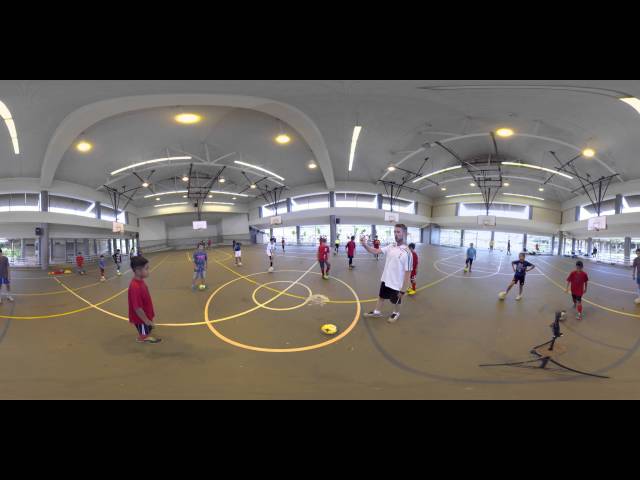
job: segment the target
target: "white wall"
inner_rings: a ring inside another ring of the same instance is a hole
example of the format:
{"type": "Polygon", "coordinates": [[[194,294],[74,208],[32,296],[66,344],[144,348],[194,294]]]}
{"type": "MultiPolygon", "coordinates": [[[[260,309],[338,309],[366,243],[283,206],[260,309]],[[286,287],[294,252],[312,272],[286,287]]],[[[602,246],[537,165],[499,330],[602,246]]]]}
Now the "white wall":
{"type": "Polygon", "coordinates": [[[169,241],[170,240],[201,239],[204,238],[215,238],[219,233],[218,225],[208,223],[208,229],[194,231],[191,223],[186,226],[169,227],[167,231],[169,241]]]}
{"type": "Polygon", "coordinates": [[[140,241],[145,243],[166,242],[168,237],[166,223],[162,218],[140,218],[140,241]]]}

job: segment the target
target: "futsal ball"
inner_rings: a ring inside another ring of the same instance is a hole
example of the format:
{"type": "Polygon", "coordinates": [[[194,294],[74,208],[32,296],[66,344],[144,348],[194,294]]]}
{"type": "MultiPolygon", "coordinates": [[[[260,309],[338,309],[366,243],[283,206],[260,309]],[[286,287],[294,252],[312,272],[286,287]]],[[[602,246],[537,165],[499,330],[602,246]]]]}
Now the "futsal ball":
{"type": "Polygon", "coordinates": [[[274,268],[273,267],[269,267],[268,271],[269,273],[273,273],[274,272],[274,268]]]}
{"type": "Polygon", "coordinates": [[[338,330],[336,326],[332,324],[326,324],[321,327],[322,332],[328,335],[332,335],[336,334],[338,330]]]}
{"type": "Polygon", "coordinates": [[[122,274],[119,270],[117,273],[117,276],[121,276],[122,274]]]}
{"type": "Polygon", "coordinates": [[[242,262],[240,262],[239,261],[238,266],[242,266],[242,262]]]}
{"type": "Polygon", "coordinates": [[[634,301],[636,305],[640,305],[640,296],[638,299],[637,297],[634,301]]]}
{"type": "Polygon", "coordinates": [[[500,300],[504,300],[506,298],[507,294],[506,292],[500,292],[499,294],[499,298],[500,300]]]}
{"type": "Polygon", "coordinates": [[[468,273],[469,271],[468,267],[467,269],[466,267],[464,270],[464,273],[468,273]]]}
{"type": "Polygon", "coordinates": [[[205,290],[207,288],[206,285],[202,284],[200,284],[198,288],[200,289],[198,290],[205,290]]]}

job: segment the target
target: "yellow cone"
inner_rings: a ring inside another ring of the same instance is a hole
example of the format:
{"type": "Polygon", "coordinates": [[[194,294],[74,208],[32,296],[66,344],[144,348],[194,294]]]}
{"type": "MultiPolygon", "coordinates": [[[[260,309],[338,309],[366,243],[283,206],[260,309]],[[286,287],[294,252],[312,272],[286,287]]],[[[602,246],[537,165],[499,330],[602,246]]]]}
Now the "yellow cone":
{"type": "Polygon", "coordinates": [[[338,330],[336,326],[332,324],[326,324],[322,326],[321,329],[324,333],[328,335],[332,335],[336,334],[338,330]]]}

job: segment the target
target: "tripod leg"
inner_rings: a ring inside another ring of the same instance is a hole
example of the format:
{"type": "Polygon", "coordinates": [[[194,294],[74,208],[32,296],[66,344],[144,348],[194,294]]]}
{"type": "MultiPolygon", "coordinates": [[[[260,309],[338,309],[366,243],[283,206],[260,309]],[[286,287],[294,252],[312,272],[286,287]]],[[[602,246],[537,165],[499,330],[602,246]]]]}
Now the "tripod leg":
{"type": "Polygon", "coordinates": [[[604,379],[609,379],[610,377],[594,374],[581,371],[573,369],[569,367],[551,359],[549,361],[558,366],[564,369],[574,373],[587,376],[604,379]]]}

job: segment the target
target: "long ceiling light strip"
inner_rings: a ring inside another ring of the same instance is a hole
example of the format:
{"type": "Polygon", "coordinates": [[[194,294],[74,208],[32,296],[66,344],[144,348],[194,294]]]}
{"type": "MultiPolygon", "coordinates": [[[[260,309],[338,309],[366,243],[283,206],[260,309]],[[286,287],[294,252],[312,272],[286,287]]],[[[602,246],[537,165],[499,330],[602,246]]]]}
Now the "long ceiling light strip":
{"type": "Polygon", "coordinates": [[[545,201],[545,199],[541,197],[527,195],[511,193],[503,193],[504,196],[508,196],[524,198],[533,199],[541,201],[545,201]]]}
{"type": "Polygon", "coordinates": [[[280,180],[283,181],[286,179],[268,170],[261,167],[244,162],[236,160],[234,163],[240,165],[260,171],[280,180]]]}
{"type": "Polygon", "coordinates": [[[204,202],[204,204],[211,205],[227,205],[231,206],[235,205],[235,203],[229,202],[204,202]]]}
{"type": "Polygon", "coordinates": [[[137,163],[111,172],[112,177],[113,176],[123,172],[147,165],[152,164],[171,161],[184,160],[190,160],[193,158],[190,156],[176,156],[174,157],[167,157],[155,159],[137,163]]]}
{"type": "Polygon", "coordinates": [[[467,196],[479,196],[483,194],[481,193],[465,193],[461,194],[457,194],[449,195],[445,196],[445,198],[453,198],[467,196]]]}
{"type": "Polygon", "coordinates": [[[640,114],[640,99],[633,97],[627,97],[623,98],[620,98],[621,101],[627,104],[633,108],[640,114]]]}
{"type": "Polygon", "coordinates": [[[175,203],[171,203],[158,205],[153,206],[156,208],[167,207],[172,206],[187,205],[190,203],[188,202],[179,202],[175,203]]]}
{"type": "Polygon", "coordinates": [[[353,169],[353,165],[354,163],[358,140],[362,130],[362,126],[355,125],[353,133],[350,151],[348,170],[350,173],[353,169]]]}
{"type": "Polygon", "coordinates": [[[13,119],[10,111],[6,105],[0,100],[0,116],[4,121],[9,132],[10,137],[12,141],[14,152],[17,156],[20,153],[18,139],[17,130],[13,119]]]}
{"type": "Polygon", "coordinates": [[[157,197],[168,195],[179,194],[184,194],[189,192],[186,190],[180,190],[178,191],[172,191],[159,193],[146,195],[145,194],[144,198],[148,198],[157,197]]]}
{"type": "Polygon", "coordinates": [[[244,197],[249,197],[249,195],[240,193],[236,193],[224,191],[211,190],[210,193],[213,194],[217,194],[228,195],[244,197]]]}
{"type": "Polygon", "coordinates": [[[417,183],[428,178],[451,171],[457,170],[462,168],[462,164],[457,166],[449,167],[444,169],[433,172],[423,176],[414,180],[413,179],[413,183],[417,183]]]}
{"type": "Polygon", "coordinates": [[[573,180],[573,177],[560,171],[548,168],[530,164],[515,162],[510,162],[504,161],[506,162],[502,162],[502,165],[509,166],[521,167],[538,170],[561,176],[570,180],[573,180]]]}

